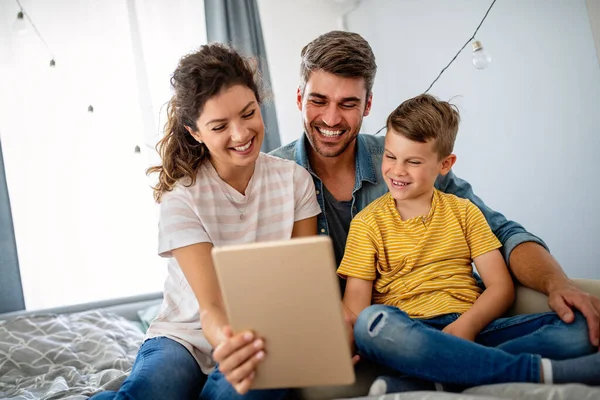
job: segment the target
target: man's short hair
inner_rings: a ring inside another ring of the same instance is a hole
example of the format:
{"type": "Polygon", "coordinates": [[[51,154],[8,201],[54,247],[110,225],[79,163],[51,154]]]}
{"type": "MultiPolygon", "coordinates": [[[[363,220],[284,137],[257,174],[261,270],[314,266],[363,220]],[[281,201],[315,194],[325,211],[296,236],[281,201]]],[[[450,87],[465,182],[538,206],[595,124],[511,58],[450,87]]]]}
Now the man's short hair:
{"type": "Polygon", "coordinates": [[[301,90],[303,91],[310,77],[311,72],[320,70],[343,77],[354,78],[364,78],[368,98],[371,93],[377,68],[374,54],[368,42],[360,34],[342,31],[332,31],[318,37],[304,47],[301,53],[302,60],[301,65],[301,90]]]}
{"type": "Polygon", "coordinates": [[[439,159],[446,157],[452,153],[457,134],[460,121],[460,116],[457,107],[447,102],[438,100],[433,96],[427,94],[423,94],[405,101],[399,106],[389,115],[386,124],[389,133],[390,129],[395,134],[399,134],[413,141],[425,143],[431,140],[435,140],[434,147],[439,159]]]}

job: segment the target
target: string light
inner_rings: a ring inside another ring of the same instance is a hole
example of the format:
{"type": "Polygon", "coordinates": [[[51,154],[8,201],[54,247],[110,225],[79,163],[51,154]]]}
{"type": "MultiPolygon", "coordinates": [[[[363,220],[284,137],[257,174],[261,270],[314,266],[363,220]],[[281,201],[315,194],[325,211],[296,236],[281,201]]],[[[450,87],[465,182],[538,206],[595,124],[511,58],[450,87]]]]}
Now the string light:
{"type": "MultiPolygon", "coordinates": [[[[475,30],[473,34],[465,43],[447,65],[441,71],[437,77],[430,85],[424,93],[428,93],[429,91],[450,65],[453,63],[458,56],[468,44],[474,40],[477,33],[497,0],[493,0],[481,21],[475,30]]],[[[481,42],[476,41],[472,44],[474,44],[474,52],[475,50],[475,43],[478,43],[483,51],[483,46],[481,46],[481,42]]]]}
{"type": "MultiPolygon", "coordinates": [[[[491,58],[488,53],[483,51],[483,46],[480,41],[476,41],[474,40],[477,33],[497,0],[493,0],[479,24],[472,35],[454,56],[446,66],[442,69],[438,75],[425,91],[424,93],[428,93],[433,86],[450,66],[469,43],[473,42],[473,63],[476,69],[482,69],[488,66],[491,61],[491,58]]],[[[384,126],[377,131],[375,135],[379,134],[386,127],[384,126]]]]}
{"type": "Polygon", "coordinates": [[[27,29],[27,27],[26,23],[24,19],[24,13],[20,10],[17,15],[17,18],[14,24],[13,30],[18,34],[20,35],[25,33],[27,29]]]}
{"type": "MultiPolygon", "coordinates": [[[[30,24],[39,40],[43,43],[47,50],[50,56],[49,67],[54,68],[56,67],[56,60],[52,51],[49,45],[44,39],[41,34],[39,30],[33,21],[30,16],[23,7],[20,0],[16,0],[17,6],[18,4],[20,10],[17,15],[17,19],[15,23],[15,30],[17,30],[17,33],[21,33],[27,28],[26,21],[30,24]]],[[[94,107],[90,104],[87,109],[88,113],[94,113],[94,107]]]]}
{"type": "Polygon", "coordinates": [[[20,9],[19,13],[17,15],[17,21],[23,21],[27,20],[32,27],[35,33],[40,40],[44,45],[48,51],[50,55],[51,60],[49,64],[52,68],[56,66],[55,58],[52,51],[47,43],[43,38],[37,27],[32,20],[29,14],[26,12],[21,3],[20,0],[15,0],[20,9]]]}
{"type": "Polygon", "coordinates": [[[472,44],[473,51],[472,52],[473,59],[472,60],[474,67],[478,69],[483,69],[489,66],[491,60],[491,56],[485,50],[483,46],[480,41],[474,41],[472,44]]]}

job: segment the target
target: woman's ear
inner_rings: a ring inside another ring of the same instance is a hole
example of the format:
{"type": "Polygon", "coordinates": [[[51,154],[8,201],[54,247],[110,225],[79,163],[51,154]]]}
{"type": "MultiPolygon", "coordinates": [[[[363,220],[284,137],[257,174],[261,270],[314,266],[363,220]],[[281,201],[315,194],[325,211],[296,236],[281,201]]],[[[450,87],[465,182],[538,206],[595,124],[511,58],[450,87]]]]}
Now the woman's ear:
{"type": "Polygon", "coordinates": [[[203,143],[201,139],[201,135],[200,135],[199,131],[195,131],[190,127],[186,125],[185,127],[186,129],[193,138],[200,143],[203,143]]]}
{"type": "Polygon", "coordinates": [[[441,163],[440,174],[442,175],[446,175],[451,169],[455,163],[457,159],[456,155],[454,154],[450,154],[450,155],[444,158],[441,163]]]}

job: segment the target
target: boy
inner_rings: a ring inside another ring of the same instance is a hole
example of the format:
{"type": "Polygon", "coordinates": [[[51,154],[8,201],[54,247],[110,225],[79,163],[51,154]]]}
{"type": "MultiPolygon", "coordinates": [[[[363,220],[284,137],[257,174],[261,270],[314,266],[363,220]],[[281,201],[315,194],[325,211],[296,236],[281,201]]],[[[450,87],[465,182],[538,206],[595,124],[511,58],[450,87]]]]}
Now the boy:
{"type": "MultiPolygon", "coordinates": [[[[345,252],[338,274],[347,280],[343,303],[345,308],[358,317],[354,334],[357,347],[362,356],[406,374],[430,381],[468,386],[505,382],[574,382],[598,384],[600,374],[573,367],[572,360],[555,362],[542,358],[535,353],[551,354],[552,358],[561,359],[560,349],[550,350],[551,344],[536,330],[552,313],[513,317],[540,323],[516,324],[514,329],[503,329],[508,319],[501,317],[514,301],[514,289],[511,277],[499,250],[501,245],[492,232],[480,210],[468,200],[438,191],[433,187],[437,176],[449,173],[457,158],[452,152],[459,125],[459,114],[454,107],[429,95],[420,95],[403,103],[388,117],[382,170],[389,192],[369,205],[352,220],[345,252]],[[473,261],[486,287],[483,293],[472,276],[473,261]],[[529,335],[531,340],[510,341],[529,335]]],[[[577,358],[593,371],[600,369],[600,355],[577,358]]],[[[580,355],[589,354],[592,344],[584,341],[580,355]]]]}

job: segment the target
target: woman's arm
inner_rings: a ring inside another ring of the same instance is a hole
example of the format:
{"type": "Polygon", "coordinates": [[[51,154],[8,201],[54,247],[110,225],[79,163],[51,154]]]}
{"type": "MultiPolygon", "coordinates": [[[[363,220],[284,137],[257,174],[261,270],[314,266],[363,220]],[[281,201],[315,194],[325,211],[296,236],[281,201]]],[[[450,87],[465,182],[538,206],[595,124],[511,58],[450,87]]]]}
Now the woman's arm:
{"type": "Polygon", "coordinates": [[[292,232],[292,237],[299,237],[312,236],[317,235],[317,216],[312,217],[297,221],[294,224],[292,232]]]}
{"type": "Polygon", "coordinates": [[[479,332],[480,332],[491,322],[500,317],[507,311],[514,301],[514,286],[509,272],[499,250],[492,250],[473,259],[477,269],[486,287],[484,291],[469,310],[463,314],[453,323],[447,326],[443,331],[465,339],[473,341],[479,332]]]}
{"type": "Polygon", "coordinates": [[[172,252],[183,272],[198,301],[201,311],[202,330],[214,349],[213,357],[219,364],[219,368],[226,378],[241,395],[249,390],[256,366],[264,357],[264,343],[261,338],[256,339],[254,333],[250,331],[240,332],[234,335],[229,326],[211,255],[212,243],[199,243],[173,250],[172,252]]]}
{"type": "Polygon", "coordinates": [[[209,342],[213,347],[217,347],[224,338],[222,330],[228,323],[211,255],[212,243],[199,243],[173,250],[172,252],[183,272],[189,285],[197,298],[202,314],[202,328],[205,335],[209,342]]]}

